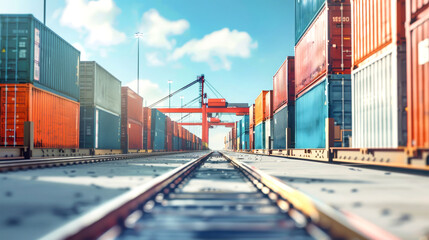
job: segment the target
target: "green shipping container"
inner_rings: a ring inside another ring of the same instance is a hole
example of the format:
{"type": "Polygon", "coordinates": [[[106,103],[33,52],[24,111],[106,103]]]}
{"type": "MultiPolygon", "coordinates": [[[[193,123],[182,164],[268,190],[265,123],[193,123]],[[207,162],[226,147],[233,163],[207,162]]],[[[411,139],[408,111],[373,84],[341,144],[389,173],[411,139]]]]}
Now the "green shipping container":
{"type": "Polygon", "coordinates": [[[80,100],[81,106],[95,106],[106,110],[111,112],[115,114],[121,114],[121,82],[97,63],[93,61],[82,61],[79,68],[80,76],[80,100]]]}
{"type": "Polygon", "coordinates": [[[302,36],[311,24],[322,8],[327,1],[332,1],[330,0],[295,0],[295,43],[298,43],[302,36]]]}
{"type": "Polygon", "coordinates": [[[104,110],[89,106],[80,106],[80,127],[79,148],[106,149],[121,149],[120,136],[120,115],[114,114],[104,111],[104,110]]]}
{"type": "Polygon", "coordinates": [[[79,99],[79,66],[80,52],[50,29],[48,28],[30,14],[23,15],[19,14],[0,14],[0,83],[33,83],[36,87],[41,88],[76,101],[79,99]]]}

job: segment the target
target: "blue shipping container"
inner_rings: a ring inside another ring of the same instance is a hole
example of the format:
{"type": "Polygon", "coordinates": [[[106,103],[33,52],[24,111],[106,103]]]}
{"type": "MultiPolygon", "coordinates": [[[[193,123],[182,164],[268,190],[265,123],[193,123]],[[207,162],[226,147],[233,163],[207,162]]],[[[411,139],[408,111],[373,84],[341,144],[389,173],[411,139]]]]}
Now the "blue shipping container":
{"type": "Polygon", "coordinates": [[[255,149],[264,149],[265,147],[265,123],[263,122],[255,126],[254,135],[255,135],[254,140],[255,149]]]}
{"type": "Polygon", "coordinates": [[[241,142],[242,149],[244,150],[248,150],[249,148],[249,133],[243,133],[240,138],[241,142]]]}
{"type": "Polygon", "coordinates": [[[32,83],[37,87],[71,99],[75,101],[79,101],[79,64],[80,52],[50,29],[31,15],[29,14],[2,14],[0,17],[0,63],[0,83],[32,83]]]}
{"type": "Polygon", "coordinates": [[[151,114],[151,132],[152,150],[155,151],[161,151],[165,150],[165,138],[166,130],[165,132],[166,124],[166,116],[161,112],[156,109],[152,109],[151,114]]]}
{"type": "Polygon", "coordinates": [[[120,140],[120,116],[94,107],[84,107],[80,106],[80,131],[79,146],[80,148],[103,149],[120,149],[121,145],[120,140]]]}
{"type": "Polygon", "coordinates": [[[173,149],[174,151],[178,151],[179,149],[179,137],[175,136],[173,136],[173,149]]]}
{"type": "Polygon", "coordinates": [[[276,112],[273,117],[273,149],[286,149],[286,128],[290,128],[290,148],[294,148],[295,144],[295,105],[288,105],[290,106],[285,106],[276,112]]]}
{"type": "Polygon", "coordinates": [[[241,134],[245,133],[249,133],[249,115],[246,115],[242,118],[241,123],[241,132],[242,130],[241,134]]]}
{"type": "Polygon", "coordinates": [[[242,132],[242,120],[239,120],[237,123],[237,134],[236,132],[237,136],[236,134],[237,138],[239,136],[241,136],[242,132]]]}
{"type": "Polygon", "coordinates": [[[298,43],[301,38],[325,4],[327,0],[295,0],[295,43],[298,43]]]}
{"type": "Polygon", "coordinates": [[[348,138],[351,128],[351,86],[350,75],[329,75],[329,76],[301,96],[296,101],[296,129],[295,133],[297,149],[310,148],[325,148],[325,118],[334,118],[335,126],[340,126],[342,130],[348,130],[343,133],[343,142],[335,142],[335,146],[342,147],[340,146],[348,147],[348,138]]]}

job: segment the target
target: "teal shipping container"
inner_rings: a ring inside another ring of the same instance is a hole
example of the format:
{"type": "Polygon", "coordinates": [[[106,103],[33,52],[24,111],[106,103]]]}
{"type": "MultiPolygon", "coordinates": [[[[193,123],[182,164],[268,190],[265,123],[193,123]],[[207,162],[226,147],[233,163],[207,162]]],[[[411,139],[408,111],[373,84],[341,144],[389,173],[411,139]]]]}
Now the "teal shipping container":
{"type": "Polygon", "coordinates": [[[120,149],[121,145],[120,138],[121,138],[120,131],[121,124],[120,119],[120,115],[111,113],[95,107],[87,106],[80,106],[80,129],[79,146],[80,148],[103,149],[120,149]]]}
{"type": "Polygon", "coordinates": [[[248,150],[250,149],[249,146],[249,133],[243,133],[240,138],[241,142],[242,149],[244,150],[248,150]]]}
{"type": "Polygon", "coordinates": [[[327,1],[333,1],[331,0],[295,0],[295,43],[298,43],[301,38],[305,32],[311,24],[320,11],[327,1]]]}
{"type": "Polygon", "coordinates": [[[295,144],[295,105],[284,105],[284,107],[279,110],[277,110],[273,117],[273,149],[286,149],[286,128],[290,129],[289,133],[290,133],[289,139],[290,141],[289,148],[294,148],[295,144]]]}
{"type": "Polygon", "coordinates": [[[243,122],[242,119],[238,121],[237,124],[237,131],[236,135],[237,134],[236,136],[241,136],[241,135],[243,131],[242,128],[243,130],[242,125],[243,125],[242,122],[243,122]]]}
{"type": "Polygon", "coordinates": [[[265,122],[263,122],[255,126],[254,135],[255,135],[254,140],[255,149],[265,149],[265,122]]]}
{"type": "Polygon", "coordinates": [[[351,133],[351,75],[329,75],[324,79],[296,100],[296,129],[295,133],[297,149],[312,148],[325,148],[325,118],[333,118],[336,126],[340,126],[342,139],[335,140],[335,146],[340,147],[348,147],[348,137],[351,133]]]}
{"type": "Polygon", "coordinates": [[[95,106],[117,114],[121,114],[121,82],[115,77],[94,61],[82,61],[79,66],[80,78],[79,87],[80,85],[80,102],[81,106],[95,106]]]}
{"type": "Polygon", "coordinates": [[[249,133],[249,115],[244,115],[244,116],[241,121],[241,135],[245,133],[249,133]]]}
{"type": "Polygon", "coordinates": [[[151,132],[152,150],[155,151],[162,151],[166,150],[165,147],[166,126],[166,116],[161,112],[156,109],[152,109],[151,114],[152,114],[151,119],[151,132]]]}
{"type": "Polygon", "coordinates": [[[175,136],[172,137],[173,141],[173,149],[174,151],[178,151],[180,149],[179,144],[179,137],[175,136]]]}
{"type": "Polygon", "coordinates": [[[79,66],[80,52],[50,29],[30,14],[0,14],[0,83],[32,83],[37,87],[46,90],[75,101],[79,101],[79,66]]]}

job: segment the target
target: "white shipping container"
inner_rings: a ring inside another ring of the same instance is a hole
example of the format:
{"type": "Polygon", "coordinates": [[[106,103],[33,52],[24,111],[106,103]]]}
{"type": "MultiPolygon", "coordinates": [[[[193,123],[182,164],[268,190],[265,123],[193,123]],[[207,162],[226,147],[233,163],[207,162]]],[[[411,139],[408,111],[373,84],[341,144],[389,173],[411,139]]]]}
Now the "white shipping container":
{"type": "Polygon", "coordinates": [[[395,147],[406,145],[406,82],[406,63],[405,46],[390,45],[368,60],[358,68],[352,71],[352,146],[358,148],[397,148],[395,147]]]}
{"type": "Polygon", "coordinates": [[[273,119],[267,119],[265,122],[265,149],[273,149],[273,129],[272,127],[273,123],[273,119]]]}

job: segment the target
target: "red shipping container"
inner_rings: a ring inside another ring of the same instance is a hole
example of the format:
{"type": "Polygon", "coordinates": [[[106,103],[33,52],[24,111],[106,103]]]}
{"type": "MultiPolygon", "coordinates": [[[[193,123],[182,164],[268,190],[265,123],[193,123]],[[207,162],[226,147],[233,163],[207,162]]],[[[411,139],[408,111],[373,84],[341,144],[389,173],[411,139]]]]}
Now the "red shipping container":
{"type": "Polygon", "coordinates": [[[226,100],[224,99],[208,99],[208,107],[226,107],[226,100]]]}
{"type": "Polygon", "coordinates": [[[297,97],[303,94],[303,91],[328,74],[351,74],[351,12],[349,3],[341,3],[328,1],[328,7],[324,7],[298,43],[295,47],[295,94],[297,97]]]}
{"type": "Polygon", "coordinates": [[[255,121],[255,104],[251,104],[253,105],[249,107],[249,128],[253,128],[255,121]]]}
{"type": "Polygon", "coordinates": [[[250,150],[254,149],[254,133],[253,128],[250,128],[249,131],[249,144],[250,150]]]}
{"type": "Polygon", "coordinates": [[[294,104],[295,98],[295,68],[294,57],[290,56],[286,58],[286,59],[273,77],[273,110],[274,112],[280,108],[284,105],[289,104],[294,104]]]}
{"type": "Polygon", "coordinates": [[[142,109],[143,98],[129,88],[127,87],[122,87],[121,90],[121,147],[124,151],[128,151],[128,149],[136,149],[138,150],[143,149],[143,107],[142,109]]]}
{"type": "Polygon", "coordinates": [[[28,121],[32,121],[34,125],[34,147],[39,148],[79,148],[79,125],[80,105],[79,103],[35,87],[31,84],[0,84],[1,126],[1,145],[6,146],[23,146],[24,142],[24,122],[28,121]]]}
{"type": "Polygon", "coordinates": [[[421,14],[428,8],[429,4],[429,0],[410,0],[406,1],[407,6],[406,7],[407,10],[406,15],[407,23],[409,23],[413,22],[420,17],[424,17],[425,14],[421,14]]]}
{"type": "Polygon", "coordinates": [[[405,0],[352,0],[352,5],[353,11],[352,15],[353,29],[353,67],[356,68],[366,60],[366,59],[392,43],[399,45],[403,44],[405,41],[405,30],[404,26],[405,20],[405,0]]]}
{"type": "MultiPolygon", "coordinates": [[[[426,4],[426,8],[419,11],[419,15],[415,19],[417,20],[410,25],[407,25],[407,102],[408,106],[407,117],[408,146],[411,148],[429,148],[429,5],[426,4]]],[[[415,11],[415,6],[419,1],[411,1],[407,5],[408,11],[415,11]],[[411,2],[415,5],[410,5],[411,2]]]]}
{"type": "Polygon", "coordinates": [[[266,92],[265,99],[265,108],[264,117],[264,121],[268,119],[271,119],[273,115],[273,92],[274,91],[270,90],[266,92]]]}

